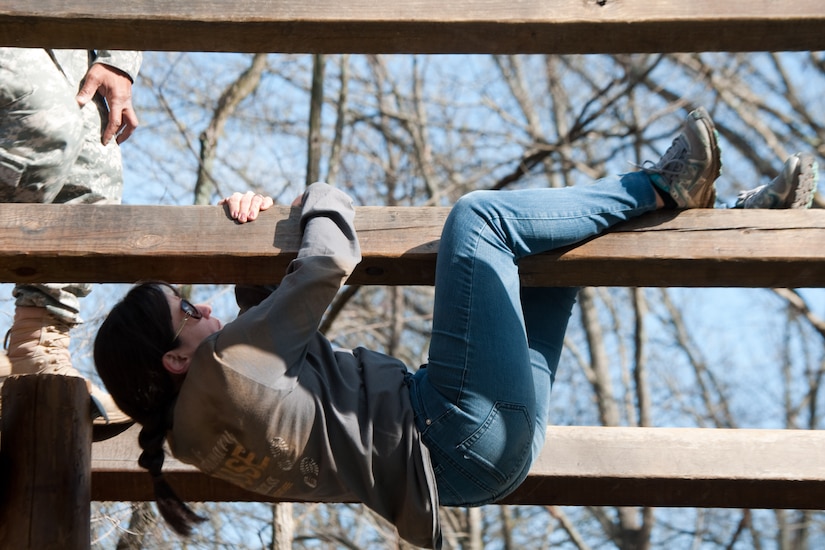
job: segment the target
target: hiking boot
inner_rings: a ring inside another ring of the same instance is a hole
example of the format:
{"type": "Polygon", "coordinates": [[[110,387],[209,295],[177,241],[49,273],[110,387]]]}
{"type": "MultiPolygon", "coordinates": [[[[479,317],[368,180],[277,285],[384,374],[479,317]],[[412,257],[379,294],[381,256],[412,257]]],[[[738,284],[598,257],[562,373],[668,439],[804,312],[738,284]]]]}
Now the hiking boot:
{"type": "Polygon", "coordinates": [[[805,209],[810,207],[813,202],[818,183],[818,164],[813,155],[805,153],[796,153],[787,159],[780,174],[769,183],[740,193],[733,208],[805,209]]]}
{"type": "Polygon", "coordinates": [[[72,366],[69,350],[69,326],[50,315],[45,308],[35,307],[16,307],[12,326],[6,336],[7,351],[14,375],[43,373],[76,376],[81,376],[72,366]]]}
{"type": "MultiPolygon", "coordinates": [[[[69,350],[69,336],[70,326],[48,313],[45,308],[35,307],[17,307],[12,326],[7,336],[8,352],[8,359],[11,363],[11,374],[15,375],[44,373],[79,377],[83,377],[72,365],[69,350]]],[[[100,440],[101,434],[122,431],[132,424],[133,420],[118,408],[110,395],[88,380],[87,385],[93,404],[93,431],[93,439],[100,440]],[[110,429],[97,429],[112,425],[110,429]]]]}
{"type": "Polygon", "coordinates": [[[682,133],[675,138],[669,148],[657,163],[647,161],[642,167],[665,200],[666,206],[674,208],[714,208],[716,196],[714,183],[721,173],[721,163],[717,132],[709,115],[704,108],[698,108],[687,115],[682,133]]]}

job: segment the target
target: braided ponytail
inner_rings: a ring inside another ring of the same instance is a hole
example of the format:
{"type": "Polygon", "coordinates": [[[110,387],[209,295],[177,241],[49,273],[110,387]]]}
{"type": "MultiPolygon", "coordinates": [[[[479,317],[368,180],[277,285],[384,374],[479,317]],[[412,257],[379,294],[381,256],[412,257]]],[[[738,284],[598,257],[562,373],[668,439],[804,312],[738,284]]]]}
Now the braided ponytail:
{"type": "Polygon", "coordinates": [[[164,415],[159,415],[144,423],[139,436],[139,443],[143,451],[138,461],[140,466],[146,469],[152,477],[156,503],[161,514],[170,526],[179,534],[185,536],[190,536],[194,524],[206,521],[205,517],[196,514],[179,498],[163,476],[162,469],[165,456],[163,445],[167,428],[164,415]]]}

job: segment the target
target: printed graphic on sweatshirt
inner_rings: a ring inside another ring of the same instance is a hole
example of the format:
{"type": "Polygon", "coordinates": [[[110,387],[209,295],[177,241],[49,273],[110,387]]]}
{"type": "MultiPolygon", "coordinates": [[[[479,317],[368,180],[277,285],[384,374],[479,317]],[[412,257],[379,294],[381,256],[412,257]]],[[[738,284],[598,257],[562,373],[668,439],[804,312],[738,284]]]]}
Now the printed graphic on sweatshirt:
{"type": "Polygon", "coordinates": [[[306,457],[300,459],[297,471],[295,471],[296,456],[294,450],[284,438],[276,437],[269,441],[269,455],[260,456],[241,445],[233,434],[225,431],[202,462],[200,468],[204,472],[260,494],[276,497],[285,496],[295,485],[295,481],[288,478],[299,476],[303,485],[311,489],[317,488],[320,468],[316,460],[306,457]],[[284,479],[272,475],[274,470],[280,470],[287,474],[284,479]]]}

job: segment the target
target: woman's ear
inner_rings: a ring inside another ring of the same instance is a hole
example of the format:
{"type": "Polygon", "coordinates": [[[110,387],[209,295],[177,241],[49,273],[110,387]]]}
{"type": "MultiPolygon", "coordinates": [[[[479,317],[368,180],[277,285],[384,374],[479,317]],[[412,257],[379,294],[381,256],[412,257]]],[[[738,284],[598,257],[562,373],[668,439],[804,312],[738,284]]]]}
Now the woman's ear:
{"type": "Polygon", "coordinates": [[[184,374],[188,371],[191,361],[189,356],[180,353],[176,350],[172,350],[164,353],[162,360],[165,369],[172,374],[179,375],[184,374]]]}

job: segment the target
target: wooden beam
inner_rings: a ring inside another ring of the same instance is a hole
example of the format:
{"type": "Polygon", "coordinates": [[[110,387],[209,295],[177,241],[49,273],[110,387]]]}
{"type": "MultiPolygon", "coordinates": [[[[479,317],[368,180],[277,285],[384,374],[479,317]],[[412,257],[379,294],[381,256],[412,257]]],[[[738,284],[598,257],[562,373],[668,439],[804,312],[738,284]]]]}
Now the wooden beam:
{"type": "Polygon", "coordinates": [[[825,48],[825,13],[820,0],[779,1],[775,0],[660,0],[644,2],[629,0],[500,0],[443,2],[439,0],[411,0],[404,2],[298,0],[225,2],[218,0],[137,0],[116,3],[105,0],[3,0],[0,4],[0,46],[205,51],[328,53],[595,53],[709,51],[757,51],[816,50],[825,48]]]}
{"type": "MultiPolygon", "coordinates": [[[[240,225],[232,223],[220,206],[125,206],[6,204],[0,210],[0,282],[133,282],[143,279],[161,279],[176,283],[278,283],[298,248],[300,233],[296,210],[279,206],[263,213],[256,222],[240,225]]],[[[571,248],[526,259],[519,265],[525,286],[651,286],[822,287],[825,277],[825,210],[705,210],[659,211],[615,227],[611,232],[571,248]]],[[[432,285],[440,233],[448,208],[358,207],[356,221],[364,259],[349,281],[353,284],[432,285]]]]}
{"type": "Polygon", "coordinates": [[[91,542],[90,518],[92,423],[89,416],[90,400],[86,382],[82,378],[56,375],[13,376],[6,379],[2,388],[2,446],[0,475],[3,487],[0,511],[0,548],[25,550],[46,549],[89,550],[91,542]]]}
{"type": "MultiPolygon", "coordinates": [[[[510,504],[687,507],[822,509],[825,505],[825,461],[821,460],[821,449],[825,448],[825,431],[664,428],[549,427],[545,446],[527,479],[518,490],[501,502],[510,504]]],[[[119,437],[93,445],[92,474],[92,499],[102,501],[141,501],[154,499],[148,474],[138,466],[137,427],[119,437]]],[[[269,501],[263,497],[206,475],[168,457],[164,470],[181,497],[190,501],[269,501]]]]}

